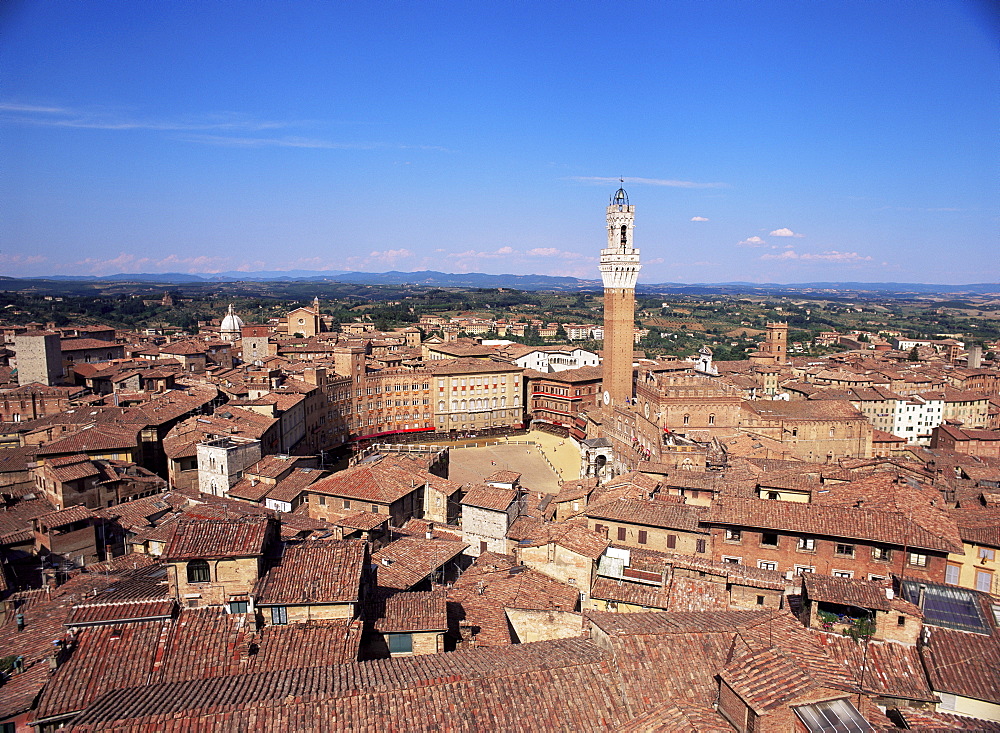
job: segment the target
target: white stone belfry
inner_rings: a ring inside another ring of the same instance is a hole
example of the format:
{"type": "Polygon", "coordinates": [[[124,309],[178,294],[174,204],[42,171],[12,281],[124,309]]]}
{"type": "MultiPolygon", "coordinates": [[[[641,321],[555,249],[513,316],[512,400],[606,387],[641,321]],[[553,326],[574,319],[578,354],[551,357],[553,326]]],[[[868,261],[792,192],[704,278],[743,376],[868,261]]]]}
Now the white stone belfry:
{"type": "Polygon", "coordinates": [[[607,223],[608,239],[607,248],[602,249],[599,266],[604,286],[604,313],[603,400],[605,405],[625,405],[632,399],[635,295],[635,286],[640,268],[639,250],[633,247],[634,219],[635,206],[630,205],[627,193],[621,187],[611,198],[607,211],[607,223]]]}
{"type": "Polygon", "coordinates": [[[605,289],[614,288],[634,289],[641,266],[640,261],[640,251],[633,247],[635,207],[629,204],[627,193],[621,187],[612,197],[607,210],[607,222],[608,244],[601,252],[599,268],[605,289]]]}

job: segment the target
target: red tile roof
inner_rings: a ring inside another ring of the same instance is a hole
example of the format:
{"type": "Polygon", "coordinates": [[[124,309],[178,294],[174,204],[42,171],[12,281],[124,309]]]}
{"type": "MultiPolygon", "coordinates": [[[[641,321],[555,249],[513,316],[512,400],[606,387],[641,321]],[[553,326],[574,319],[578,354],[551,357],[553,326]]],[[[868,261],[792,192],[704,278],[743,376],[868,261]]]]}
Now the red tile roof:
{"type": "Polygon", "coordinates": [[[485,486],[476,486],[469,488],[462,499],[462,505],[500,512],[506,512],[519,495],[517,490],[485,486]]]}
{"type": "Polygon", "coordinates": [[[309,493],[314,493],[360,500],[387,505],[391,504],[416,491],[427,482],[427,478],[399,466],[381,462],[360,464],[334,474],[312,484],[308,487],[309,493]]]}
{"type": "Polygon", "coordinates": [[[567,730],[614,729],[631,716],[616,689],[610,653],[581,638],[523,644],[498,650],[482,649],[317,668],[243,675],[171,685],[157,685],[111,693],[74,721],[74,731],[121,730],[142,731],[300,729],[318,726],[330,731],[376,730],[394,726],[412,730],[567,730]]]}
{"type": "Polygon", "coordinates": [[[706,508],[692,505],[683,505],[653,500],[631,499],[616,499],[587,507],[581,514],[590,518],[621,522],[644,526],[649,526],[681,530],[691,532],[708,533],[699,523],[706,514],[706,508]]]}
{"type": "Polygon", "coordinates": [[[391,518],[387,515],[370,512],[358,512],[341,518],[331,523],[332,524],[350,529],[368,531],[372,530],[388,522],[391,518]]]}
{"type": "Polygon", "coordinates": [[[839,537],[945,552],[962,552],[961,542],[950,536],[950,532],[943,536],[929,532],[903,513],[802,503],[721,497],[712,504],[704,518],[705,523],[724,525],[780,530],[818,536],[839,537]]]}
{"type": "Polygon", "coordinates": [[[366,543],[359,540],[316,540],[287,545],[279,564],[269,569],[258,582],[253,593],[257,604],[278,605],[355,603],[359,601],[361,584],[368,560],[366,543]]]}
{"type": "Polygon", "coordinates": [[[847,668],[852,679],[857,680],[866,694],[883,696],[923,702],[933,702],[936,698],[929,684],[921,662],[920,655],[916,647],[892,642],[870,640],[865,643],[859,643],[846,636],[816,632],[816,636],[834,662],[847,668]],[[863,683],[861,677],[862,669],[864,673],[863,683]]]}
{"type": "Polygon", "coordinates": [[[938,692],[944,692],[1000,704],[1000,638],[996,631],[990,636],[937,627],[930,628],[928,643],[922,649],[922,656],[932,688],[938,692]]]}
{"type": "Polygon", "coordinates": [[[272,531],[272,523],[269,518],[260,516],[246,516],[237,519],[223,520],[203,520],[183,519],[177,522],[170,540],[163,553],[164,560],[168,562],[196,559],[215,559],[253,556],[262,554],[272,531]]]}
{"type": "Polygon", "coordinates": [[[435,570],[458,557],[469,545],[465,543],[436,539],[428,540],[422,537],[410,537],[399,538],[372,555],[372,560],[377,566],[377,582],[380,587],[401,590],[412,588],[435,570]]]}
{"type": "Polygon", "coordinates": [[[176,609],[176,602],[172,599],[148,600],[136,602],[104,603],[96,603],[74,607],[65,624],[70,627],[79,627],[112,623],[119,623],[156,620],[172,617],[176,609]]]}
{"type": "Polygon", "coordinates": [[[532,532],[529,540],[521,540],[519,547],[531,547],[542,546],[553,543],[592,560],[598,560],[610,544],[607,539],[593,531],[579,525],[566,523],[541,523],[532,532]]]}
{"type": "Polygon", "coordinates": [[[69,525],[77,522],[96,518],[97,516],[93,511],[82,505],[75,505],[65,509],[53,512],[36,517],[34,521],[39,522],[42,526],[52,529],[69,525]]]}
{"type": "Polygon", "coordinates": [[[575,611],[578,605],[580,589],[557,581],[535,570],[516,564],[511,556],[487,552],[480,555],[472,566],[463,573],[448,592],[449,611],[460,625],[473,628],[477,645],[484,646],[508,645],[512,643],[505,608],[575,611]]]}
{"type": "Polygon", "coordinates": [[[141,427],[137,425],[128,426],[95,425],[86,427],[68,436],[43,445],[38,448],[38,455],[42,456],[73,453],[81,453],[133,449],[138,446],[138,435],[141,427]]]}
{"type": "Polygon", "coordinates": [[[272,625],[264,627],[250,642],[247,672],[268,671],[288,669],[290,665],[309,667],[327,667],[358,661],[362,630],[362,622],[350,619],[328,620],[300,622],[285,625],[272,625]]]}
{"type": "Polygon", "coordinates": [[[890,600],[886,595],[886,589],[880,584],[872,581],[842,578],[811,573],[805,573],[803,580],[804,591],[811,600],[857,606],[861,608],[888,611],[892,608],[890,600]]]}
{"type": "Polygon", "coordinates": [[[443,632],[448,629],[446,591],[442,590],[424,592],[407,592],[397,593],[376,602],[374,628],[381,633],[394,633],[439,631],[443,632]]]}

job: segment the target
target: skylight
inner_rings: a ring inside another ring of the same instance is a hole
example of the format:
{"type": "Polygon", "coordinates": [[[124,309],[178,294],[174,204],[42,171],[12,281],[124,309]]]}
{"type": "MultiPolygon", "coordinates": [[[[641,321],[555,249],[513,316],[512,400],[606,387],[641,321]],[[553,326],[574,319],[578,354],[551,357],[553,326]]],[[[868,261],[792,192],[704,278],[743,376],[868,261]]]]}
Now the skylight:
{"type": "Polygon", "coordinates": [[[976,593],[965,589],[910,580],[905,580],[902,585],[902,595],[904,599],[920,607],[923,611],[925,624],[966,631],[989,634],[990,630],[981,612],[976,593]]]}

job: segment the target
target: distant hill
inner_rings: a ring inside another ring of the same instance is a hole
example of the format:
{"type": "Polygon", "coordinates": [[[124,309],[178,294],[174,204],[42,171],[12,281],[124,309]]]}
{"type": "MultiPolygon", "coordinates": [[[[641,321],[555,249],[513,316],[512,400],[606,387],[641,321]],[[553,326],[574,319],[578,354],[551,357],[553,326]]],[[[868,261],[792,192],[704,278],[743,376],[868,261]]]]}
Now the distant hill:
{"type": "MultiPolygon", "coordinates": [[[[15,282],[28,284],[33,281],[97,283],[127,283],[170,284],[252,282],[330,282],[365,285],[413,286],[418,288],[439,287],[472,288],[507,288],[532,291],[541,290],[570,291],[597,290],[602,287],[600,280],[538,275],[467,273],[446,273],[435,271],[373,273],[369,272],[291,270],[287,271],[231,272],[208,274],[160,273],[125,273],[101,277],[87,276],[54,276],[31,278],[0,278],[10,288],[15,282]]],[[[638,283],[637,292],[648,294],[660,293],[697,294],[766,294],[775,295],[800,293],[833,294],[867,293],[884,295],[971,294],[1000,294],[1000,283],[982,283],[959,285],[915,283],[810,282],[789,284],[773,283],[724,282],[720,283],[638,283]]]]}

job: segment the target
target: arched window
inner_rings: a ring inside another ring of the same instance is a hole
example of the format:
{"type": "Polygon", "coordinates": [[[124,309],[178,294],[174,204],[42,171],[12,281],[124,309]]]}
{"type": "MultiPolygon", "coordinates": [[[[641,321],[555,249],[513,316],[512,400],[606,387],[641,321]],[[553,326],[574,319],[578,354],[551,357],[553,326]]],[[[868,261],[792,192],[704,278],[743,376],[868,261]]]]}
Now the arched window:
{"type": "Polygon", "coordinates": [[[187,563],[187,579],[189,583],[201,583],[210,581],[210,571],[208,562],[204,560],[194,560],[187,563]]]}
{"type": "Polygon", "coordinates": [[[467,410],[467,401],[462,399],[460,408],[463,413],[467,410]]]}
{"type": "Polygon", "coordinates": [[[710,414],[708,420],[708,424],[710,425],[714,425],[715,423],[715,414],[710,414]]]}
{"type": "Polygon", "coordinates": [[[492,409],[496,409],[498,405],[498,400],[495,396],[492,400],[492,409]]]}
{"type": "Polygon", "coordinates": [[[620,241],[622,246],[627,246],[627,225],[622,224],[620,228],[620,241]]]}
{"type": "Polygon", "coordinates": [[[457,411],[458,409],[458,401],[456,400],[452,400],[452,411],[457,411]]]}
{"type": "Polygon", "coordinates": [[[683,424],[684,426],[688,426],[690,422],[690,415],[686,413],[683,417],[683,424]]]}
{"type": "Polygon", "coordinates": [[[438,412],[443,413],[445,410],[445,401],[442,400],[438,402],[438,412]]]}
{"type": "Polygon", "coordinates": [[[502,396],[501,399],[500,404],[501,408],[507,407],[506,406],[506,396],[502,396]]]}

